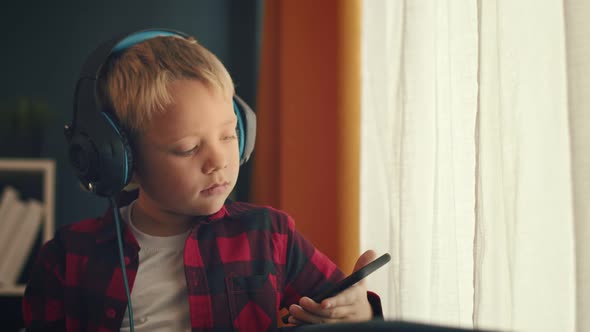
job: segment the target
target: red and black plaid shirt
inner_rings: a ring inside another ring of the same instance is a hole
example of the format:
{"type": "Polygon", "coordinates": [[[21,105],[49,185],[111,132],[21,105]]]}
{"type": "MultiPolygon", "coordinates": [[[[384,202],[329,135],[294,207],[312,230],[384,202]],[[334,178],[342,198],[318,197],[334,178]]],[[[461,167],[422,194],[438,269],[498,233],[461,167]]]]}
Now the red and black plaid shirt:
{"type": "MultiPolygon", "coordinates": [[[[293,221],[286,213],[270,208],[235,202],[226,204],[217,214],[205,218],[196,224],[186,241],[184,251],[184,261],[191,321],[193,331],[264,331],[277,329],[277,310],[299,301],[300,296],[311,295],[344,277],[343,273],[326,257],[295,231],[293,221]]],[[[91,219],[62,227],[53,239],[43,247],[25,292],[23,310],[26,327],[74,331],[119,331],[126,309],[127,303],[119,260],[113,214],[110,208],[102,218],[91,219]]],[[[139,245],[129,229],[123,224],[125,264],[130,289],[132,289],[139,263],[139,245]]],[[[369,297],[375,313],[381,313],[380,300],[370,292],[369,297]]]]}

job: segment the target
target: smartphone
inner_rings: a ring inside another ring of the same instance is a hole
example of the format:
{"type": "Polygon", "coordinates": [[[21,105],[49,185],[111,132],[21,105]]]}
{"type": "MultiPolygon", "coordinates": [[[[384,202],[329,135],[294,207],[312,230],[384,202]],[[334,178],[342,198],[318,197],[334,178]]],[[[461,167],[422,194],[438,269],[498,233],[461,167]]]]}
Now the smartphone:
{"type": "MultiPolygon", "coordinates": [[[[319,303],[326,298],[334,296],[355,284],[372,273],[373,272],[387,263],[391,260],[390,254],[386,253],[381,256],[350,275],[333,286],[311,297],[315,302],[319,303]]],[[[284,323],[288,323],[289,313],[282,318],[284,323]]]]}

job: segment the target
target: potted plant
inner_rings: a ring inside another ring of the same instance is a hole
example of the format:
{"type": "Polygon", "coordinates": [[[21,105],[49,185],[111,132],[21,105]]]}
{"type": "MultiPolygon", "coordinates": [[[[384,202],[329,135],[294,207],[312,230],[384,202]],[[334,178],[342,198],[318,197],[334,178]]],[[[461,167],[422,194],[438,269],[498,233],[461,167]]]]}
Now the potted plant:
{"type": "Polygon", "coordinates": [[[36,158],[40,157],[43,140],[50,116],[47,104],[44,100],[28,97],[19,97],[15,102],[0,104],[0,157],[27,158],[36,158]]]}

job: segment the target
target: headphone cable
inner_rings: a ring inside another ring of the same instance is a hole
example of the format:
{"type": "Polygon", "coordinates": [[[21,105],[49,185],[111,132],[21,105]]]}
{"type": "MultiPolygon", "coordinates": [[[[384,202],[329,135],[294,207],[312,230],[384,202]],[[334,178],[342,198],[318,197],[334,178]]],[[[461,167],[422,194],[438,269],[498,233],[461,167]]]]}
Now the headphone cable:
{"type": "Polygon", "coordinates": [[[123,242],[122,240],[120,223],[119,212],[115,198],[112,195],[110,198],[110,202],[113,209],[113,213],[115,221],[115,225],[117,236],[118,248],[121,267],[124,285],[127,298],[128,302],[128,312],[130,332],[134,332],[134,322],[133,318],[132,305],[129,288],[123,251],[123,242]]]}

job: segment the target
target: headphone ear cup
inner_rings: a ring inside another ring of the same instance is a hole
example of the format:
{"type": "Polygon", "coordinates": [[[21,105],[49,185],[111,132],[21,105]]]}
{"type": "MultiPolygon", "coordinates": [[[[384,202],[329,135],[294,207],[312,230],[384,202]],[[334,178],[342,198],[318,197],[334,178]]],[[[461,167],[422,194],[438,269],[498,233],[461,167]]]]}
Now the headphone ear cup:
{"type": "Polygon", "coordinates": [[[129,183],[132,177],[134,162],[132,148],[125,132],[118,123],[115,118],[106,112],[101,112],[105,128],[101,131],[104,133],[103,142],[98,150],[99,160],[99,169],[98,180],[95,192],[102,196],[112,196],[122,191],[125,186],[129,183]]]}
{"type": "Polygon", "coordinates": [[[87,128],[75,133],[69,143],[69,160],[82,185],[90,191],[100,196],[107,197],[118,194],[131,180],[133,169],[133,155],[131,147],[125,133],[111,115],[101,111],[99,118],[95,118],[92,128],[87,128]]]}
{"type": "Polygon", "coordinates": [[[83,134],[76,134],[69,142],[68,154],[70,163],[72,166],[76,175],[84,186],[88,189],[88,184],[96,182],[98,171],[97,167],[99,158],[96,146],[88,136],[83,134]]]}
{"type": "Polygon", "coordinates": [[[237,132],[239,140],[240,152],[240,165],[242,165],[248,161],[251,155],[254,150],[256,137],[256,115],[250,106],[238,96],[234,94],[233,100],[234,110],[238,119],[237,132]]]}

